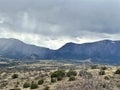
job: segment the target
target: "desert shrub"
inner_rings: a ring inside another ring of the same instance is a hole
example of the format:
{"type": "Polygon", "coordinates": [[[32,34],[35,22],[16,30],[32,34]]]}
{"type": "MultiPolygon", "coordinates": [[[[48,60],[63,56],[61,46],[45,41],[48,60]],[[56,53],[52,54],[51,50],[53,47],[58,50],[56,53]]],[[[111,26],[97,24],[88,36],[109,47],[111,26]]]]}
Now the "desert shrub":
{"type": "Polygon", "coordinates": [[[60,81],[64,78],[60,76],[58,78],[57,76],[57,81],[60,81]]]}
{"type": "Polygon", "coordinates": [[[26,81],[23,85],[23,88],[27,88],[31,86],[31,84],[27,82],[26,81]]]}
{"type": "Polygon", "coordinates": [[[75,81],[75,77],[74,76],[70,76],[69,79],[69,81],[75,81]]]}
{"type": "Polygon", "coordinates": [[[93,77],[93,75],[89,72],[85,71],[87,70],[83,70],[79,72],[79,75],[84,78],[88,78],[89,79],[93,77]]]}
{"type": "Polygon", "coordinates": [[[110,80],[110,76],[105,76],[104,79],[106,80],[110,80]]]}
{"type": "Polygon", "coordinates": [[[42,80],[41,78],[38,82],[38,85],[42,85],[44,82],[43,78],[42,80]]]}
{"type": "Polygon", "coordinates": [[[115,85],[119,88],[120,88],[120,84],[115,85]]]}
{"type": "Polygon", "coordinates": [[[13,74],[12,77],[12,79],[14,79],[18,78],[18,74],[13,74]]]}
{"type": "Polygon", "coordinates": [[[18,85],[21,83],[19,82],[15,83],[18,85]]]}
{"type": "Polygon", "coordinates": [[[107,87],[106,84],[102,84],[102,87],[105,88],[107,87]]]}
{"type": "Polygon", "coordinates": [[[51,78],[57,77],[56,78],[60,77],[64,77],[65,75],[65,71],[63,70],[60,70],[56,71],[51,74],[51,78]]]}
{"type": "Polygon", "coordinates": [[[31,87],[29,88],[33,89],[37,89],[38,87],[39,86],[35,83],[31,83],[31,87]]]}
{"type": "Polygon", "coordinates": [[[99,84],[100,86],[101,87],[108,90],[110,88],[108,83],[103,83],[105,82],[99,84]]]}
{"type": "Polygon", "coordinates": [[[56,82],[56,78],[51,78],[51,83],[52,83],[56,82]]]}
{"type": "Polygon", "coordinates": [[[14,89],[9,89],[12,90],[22,90],[20,88],[16,88],[14,89]]]}
{"type": "Polygon", "coordinates": [[[11,90],[22,90],[19,88],[15,88],[13,89],[8,89],[11,90]]]}
{"type": "Polygon", "coordinates": [[[105,71],[104,70],[100,70],[99,73],[99,75],[105,75],[105,71]]]}
{"type": "Polygon", "coordinates": [[[91,69],[97,69],[99,67],[97,65],[93,65],[92,64],[91,69]]]}
{"type": "Polygon", "coordinates": [[[105,67],[101,67],[101,70],[106,70],[108,68],[104,66],[105,67]]]}
{"type": "Polygon", "coordinates": [[[44,86],[46,87],[42,90],[50,90],[49,86],[44,86]]]}
{"type": "Polygon", "coordinates": [[[68,70],[70,71],[66,73],[68,74],[65,74],[69,77],[78,75],[77,74],[77,72],[73,70],[68,70]]]}
{"type": "Polygon", "coordinates": [[[115,73],[116,74],[120,74],[120,68],[116,70],[115,73]]]}
{"type": "Polygon", "coordinates": [[[22,90],[19,88],[15,88],[15,90],[22,90]]]}

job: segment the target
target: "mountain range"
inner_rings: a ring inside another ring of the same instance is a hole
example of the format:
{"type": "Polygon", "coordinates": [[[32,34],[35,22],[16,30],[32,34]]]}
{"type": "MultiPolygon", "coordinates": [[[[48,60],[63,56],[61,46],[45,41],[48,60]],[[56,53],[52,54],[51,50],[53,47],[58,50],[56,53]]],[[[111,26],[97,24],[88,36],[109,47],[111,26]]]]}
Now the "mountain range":
{"type": "Polygon", "coordinates": [[[54,50],[47,48],[27,44],[19,40],[11,38],[9,39],[4,38],[0,38],[0,56],[9,58],[14,59],[23,60],[27,59],[29,60],[46,59],[65,60],[82,60],[91,59],[92,62],[107,63],[120,63],[120,41],[105,40],[89,43],[78,44],[72,43],[67,43],[63,46],[60,48],[56,50],[54,50]]]}

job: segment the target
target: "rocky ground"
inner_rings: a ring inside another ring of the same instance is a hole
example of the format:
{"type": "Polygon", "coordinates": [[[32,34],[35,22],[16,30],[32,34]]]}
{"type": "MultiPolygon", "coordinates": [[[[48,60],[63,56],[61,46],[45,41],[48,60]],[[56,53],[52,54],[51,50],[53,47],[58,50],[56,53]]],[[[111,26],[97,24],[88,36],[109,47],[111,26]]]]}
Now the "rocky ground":
{"type": "Polygon", "coordinates": [[[1,67],[0,70],[0,90],[41,90],[120,90],[120,73],[119,66],[102,65],[86,64],[80,64],[61,62],[47,61],[43,61],[40,63],[30,63],[30,62],[20,64],[20,61],[17,65],[17,66],[5,68],[1,67]],[[75,73],[77,74],[72,74],[75,73]],[[24,84],[27,83],[26,85],[24,84]],[[32,86],[33,84],[33,88],[32,86]],[[64,74],[61,74],[62,73],[64,74]]]}

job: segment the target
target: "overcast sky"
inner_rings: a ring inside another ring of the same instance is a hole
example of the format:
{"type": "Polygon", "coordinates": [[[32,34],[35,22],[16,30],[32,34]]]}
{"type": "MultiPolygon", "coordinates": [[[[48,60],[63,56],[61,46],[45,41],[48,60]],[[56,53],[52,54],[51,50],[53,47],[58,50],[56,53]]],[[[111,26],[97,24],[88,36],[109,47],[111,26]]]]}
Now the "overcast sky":
{"type": "Polygon", "coordinates": [[[0,0],[0,38],[16,38],[28,43],[37,45],[47,47],[54,49],[56,49],[68,42],[82,43],[87,42],[91,42],[100,40],[105,39],[120,40],[120,0],[0,0]]]}

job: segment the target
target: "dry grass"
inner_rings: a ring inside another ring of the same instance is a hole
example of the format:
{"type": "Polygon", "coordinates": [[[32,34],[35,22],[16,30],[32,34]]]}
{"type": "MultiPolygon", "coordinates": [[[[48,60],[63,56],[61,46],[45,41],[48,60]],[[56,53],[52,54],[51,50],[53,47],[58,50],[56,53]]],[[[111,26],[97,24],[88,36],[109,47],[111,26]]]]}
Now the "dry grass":
{"type": "MultiPolygon", "coordinates": [[[[77,76],[75,76],[76,80],[74,81],[67,81],[70,79],[67,77],[65,77],[61,80],[63,81],[58,81],[54,83],[51,83],[51,79],[50,74],[56,70],[56,67],[53,71],[53,69],[49,70],[38,70],[34,69],[30,70],[10,70],[12,71],[7,70],[3,71],[5,70],[0,71],[0,90],[7,90],[15,88],[21,88],[21,90],[30,90],[30,88],[23,88],[23,85],[26,81],[32,83],[30,82],[34,82],[37,83],[40,78],[43,78],[44,80],[44,84],[38,86],[40,87],[35,90],[43,90],[44,87],[49,86],[50,88],[50,90],[120,90],[120,75],[115,75],[114,72],[120,67],[114,66],[105,66],[108,68],[105,71],[105,75],[99,75],[98,73],[100,70],[100,68],[94,69],[89,68],[91,67],[84,67],[76,68],[75,71],[77,72],[77,76]],[[86,71],[90,73],[94,76],[91,78],[86,78],[79,76],[79,72],[82,70],[88,70],[86,71]],[[19,77],[15,79],[10,78],[12,77],[11,76],[15,73],[19,75],[19,77]],[[104,79],[105,76],[109,77],[109,80],[104,79]]],[[[68,68],[64,70],[67,72],[69,71],[69,68],[68,68]]],[[[52,64],[53,65],[48,65],[50,66],[54,65],[52,64]]],[[[67,64],[66,64],[67,66],[69,65],[67,64]]],[[[38,63],[37,66],[38,68],[38,63]]],[[[45,64],[44,66],[46,66],[45,64]]],[[[100,65],[99,67],[101,67],[100,65]]]]}

